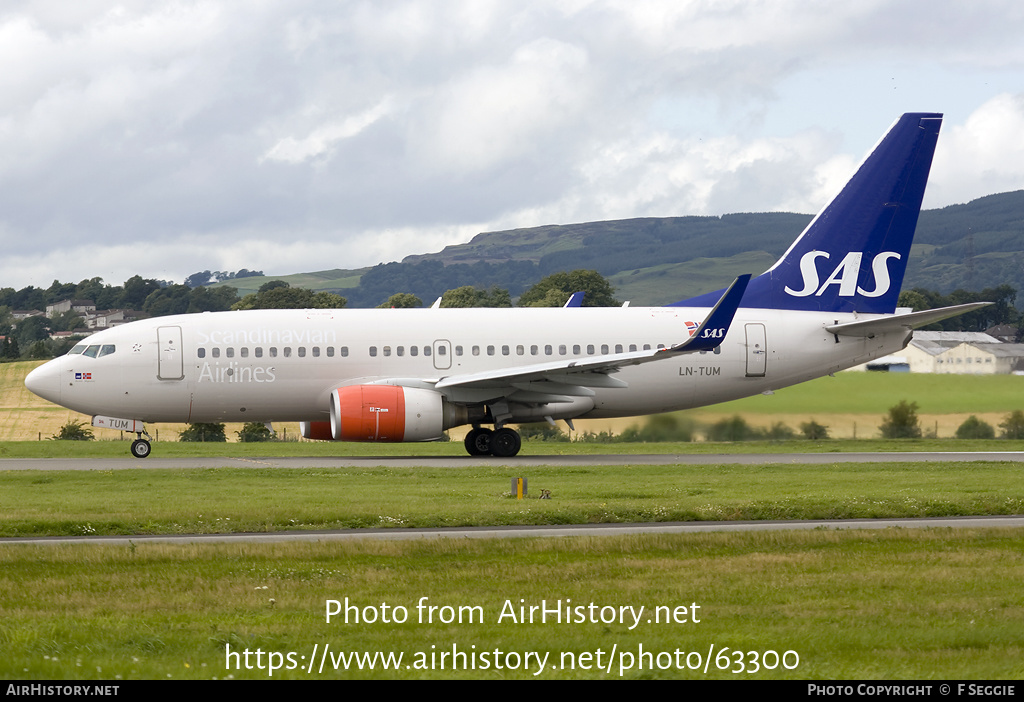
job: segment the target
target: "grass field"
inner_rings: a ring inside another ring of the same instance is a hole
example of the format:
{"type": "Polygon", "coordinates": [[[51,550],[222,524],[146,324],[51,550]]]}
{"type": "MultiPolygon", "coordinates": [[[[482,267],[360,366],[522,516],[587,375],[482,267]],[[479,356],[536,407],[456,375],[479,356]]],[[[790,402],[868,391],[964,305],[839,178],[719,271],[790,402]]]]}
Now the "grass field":
{"type": "Polygon", "coordinates": [[[106,547],[0,546],[0,675],[25,679],[330,679],[337,678],[610,679],[628,678],[877,680],[882,679],[1019,679],[1024,673],[1020,632],[1024,626],[1024,541],[1012,530],[942,530],[873,532],[803,532],[456,542],[446,541],[106,547]],[[569,621],[520,619],[521,607],[584,607],[569,621]],[[341,655],[377,656],[359,667],[350,657],[345,670],[341,655]],[[327,620],[328,601],[349,612],[327,620]]]}
{"type": "Polygon", "coordinates": [[[233,468],[88,471],[7,471],[0,474],[0,536],[76,535],[252,532],[373,527],[432,527],[722,520],[874,518],[1024,513],[1024,464],[991,462],[844,464],[838,455],[821,464],[717,465],[534,467],[523,470],[502,466],[300,469],[233,468]],[[532,498],[549,489],[552,499],[513,499],[510,494],[511,478],[526,474],[532,498]]]}
{"type": "MultiPolygon", "coordinates": [[[[627,678],[758,679],[1019,679],[1024,673],[1020,633],[1024,620],[1024,534],[1019,530],[928,529],[856,533],[831,531],[466,541],[194,545],[65,546],[0,543],[0,673],[6,679],[434,678],[513,679],[627,678]],[[595,606],[580,622],[512,622],[520,607],[562,607],[595,606]],[[335,670],[343,653],[403,655],[399,667],[385,670],[383,657],[335,670]],[[325,620],[327,602],[349,599],[361,621],[325,620]],[[380,622],[387,608],[409,614],[405,622],[380,622]],[[419,622],[417,605],[435,604],[432,621],[419,622]],[[649,624],[656,607],[674,621],[649,624]],[[629,615],[642,605],[645,613],[631,629],[629,615]],[[322,673],[318,665],[325,646],[331,651],[322,673]]],[[[808,466],[630,466],[528,469],[530,490],[550,489],[552,500],[513,500],[508,494],[511,469],[499,465],[442,470],[420,468],[31,471],[0,471],[0,534],[151,534],[393,526],[993,514],[1024,513],[1024,467],[1014,463],[842,464],[843,450],[1021,450],[1021,442],[870,441],[888,407],[903,399],[918,401],[926,429],[930,417],[942,427],[975,413],[995,424],[1023,398],[1020,378],[848,374],[689,414],[704,422],[738,413],[754,424],[814,419],[835,429],[842,417],[856,423],[860,440],[665,444],[590,444],[524,443],[524,453],[821,451],[822,463],[808,466]]],[[[382,446],[306,443],[199,445],[162,441],[155,455],[461,455],[460,443],[382,446]]],[[[0,439],[48,437],[72,415],[31,397],[20,382],[32,364],[0,364],[0,439]]],[[[0,455],[125,456],[122,442],[0,442],[0,455]]]]}

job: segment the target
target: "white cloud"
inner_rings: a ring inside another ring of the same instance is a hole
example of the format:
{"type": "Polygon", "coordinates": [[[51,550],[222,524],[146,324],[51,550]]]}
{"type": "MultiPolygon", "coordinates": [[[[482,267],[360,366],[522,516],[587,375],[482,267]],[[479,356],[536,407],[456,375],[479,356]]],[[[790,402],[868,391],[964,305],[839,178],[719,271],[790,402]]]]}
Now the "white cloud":
{"type": "Polygon", "coordinates": [[[929,189],[929,200],[944,204],[963,202],[985,195],[1024,188],[1024,93],[1005,93],[996,96],[976,109],[962,125],[944,125],[936,152],[929,189]]]}
{"type": "Polygon", "coordinates": [[[261,159],[282,161],[295,164],[330,153],[337,143],[355,136],[390,113],[392,109],[390,98],[386,98],[378,104],[365,111],[330,122],[316,128],[304,138],[285,137],[276,143],[261,159]]]}
{"type": "Polygon", "coordinates": [[[0,11],[0,63],[20,68],[0,77],[0,287],[102,276],[114,283],[125,273],[180,280],[199,269],[261,268],[277,273],[372,264],[466,240],[480,230],[607,218],[775,210],[815,211],[836,191],[863,154],[900,111],[949,107],[926,203],[936,206],[1021,186],[1024,5],[1002,0],[917,2],[882,0],[853,3],[643,0],[460,0],[452,2],[263,0],[257,3],[15,0],[0,11]]]}

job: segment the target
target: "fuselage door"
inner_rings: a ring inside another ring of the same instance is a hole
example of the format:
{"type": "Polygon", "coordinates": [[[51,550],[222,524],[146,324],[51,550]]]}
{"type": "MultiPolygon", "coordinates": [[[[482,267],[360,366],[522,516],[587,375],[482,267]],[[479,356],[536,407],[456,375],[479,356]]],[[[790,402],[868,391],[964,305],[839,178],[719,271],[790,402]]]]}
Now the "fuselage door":
{"type": "Polygon", "coordinates": [[[449,341],[445,340],[436,340],[433,344],[433,361],[435,369],[442,370],[446,370],[450,369],[452,364],[451,353],[451,345],[449,341]]]}
{"type": "Polygon", "coordinates": [[[765,325],[760,323],[747,323],[745,327],[747,352],[746,357],[746,377],[764,377],[766,373],[766,364],[767,354],[765,325]]]}
{"type": "Polygon", "coordinates": [[[177,326],[163,326],[157,328],[158,338],[159,359],[158,368],[158,380],[180,380],[184,378],[181,328],[177,326]]]}

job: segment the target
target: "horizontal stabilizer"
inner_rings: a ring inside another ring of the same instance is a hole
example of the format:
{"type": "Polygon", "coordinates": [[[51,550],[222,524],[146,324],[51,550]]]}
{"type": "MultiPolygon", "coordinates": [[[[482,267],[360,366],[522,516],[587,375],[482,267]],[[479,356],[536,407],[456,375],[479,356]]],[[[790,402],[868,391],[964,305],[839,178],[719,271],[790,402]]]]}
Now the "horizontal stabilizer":
{"type": "Polygon", "coordinates": [[[842,336],[865,337],[873,337],[877,335],[915,329],[978,309],[993,304],[989,302],[979,302],[934,309],[900,315],[887,316],[882,318],[827,326],[826,330],[831,333],[842,336]]]}

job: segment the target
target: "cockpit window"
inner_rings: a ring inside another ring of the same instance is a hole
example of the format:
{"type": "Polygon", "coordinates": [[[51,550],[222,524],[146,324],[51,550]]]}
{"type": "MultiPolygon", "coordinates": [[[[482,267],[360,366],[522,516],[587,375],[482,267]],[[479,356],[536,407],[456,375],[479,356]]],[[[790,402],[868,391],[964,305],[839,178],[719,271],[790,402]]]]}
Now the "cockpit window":
{"type": "Polygon", "coordinates": [[[78,344],[71,349],[68,353],[68,355],[75,355],[82,354],[86,350],[87,346],[86,344],[78,344]]]}
{"type": "Polygon", "coordinates": [[[100,345],[89,345],[84,352],[85,356],[93,358],[97,357],[100,349],[100,345]]]}
{"type": "Polygon", "coordinates": [[[115,345],[110,344],[108,345],[102,345],[99,353],[98,357],[103,357],[115,353],[116,349],[115,345]]]}

